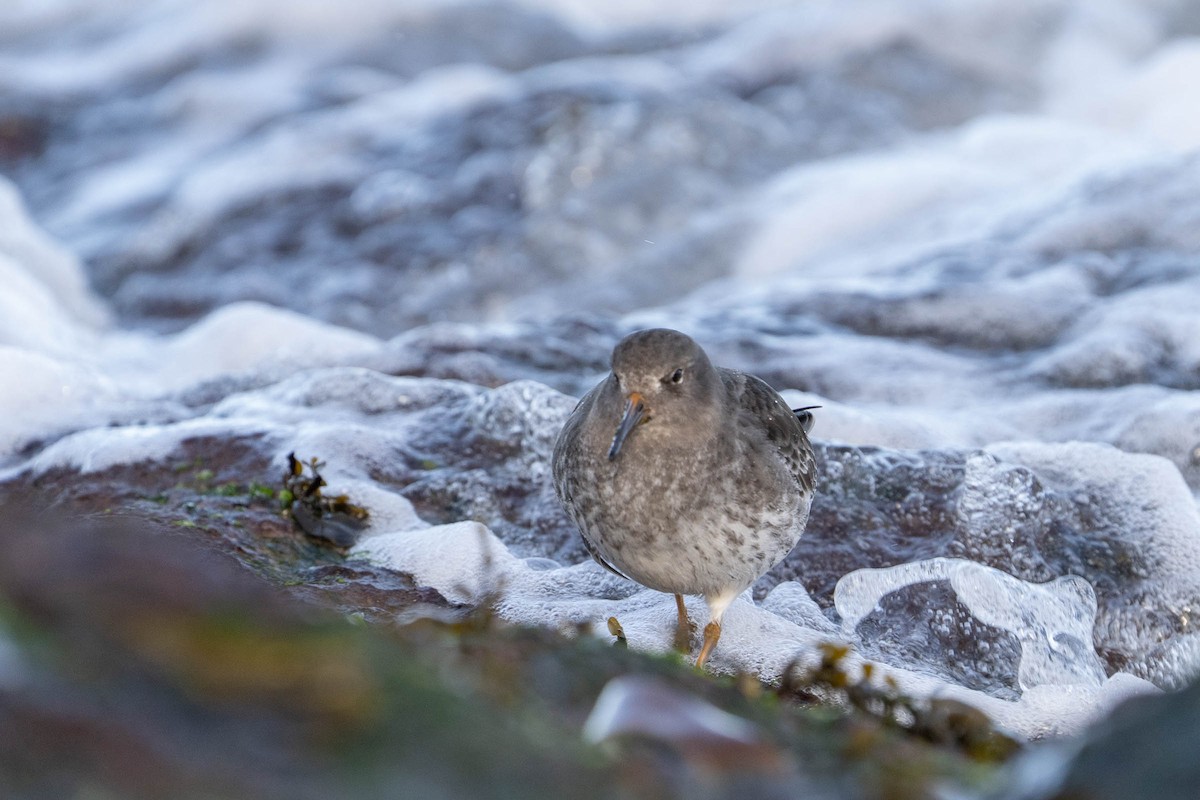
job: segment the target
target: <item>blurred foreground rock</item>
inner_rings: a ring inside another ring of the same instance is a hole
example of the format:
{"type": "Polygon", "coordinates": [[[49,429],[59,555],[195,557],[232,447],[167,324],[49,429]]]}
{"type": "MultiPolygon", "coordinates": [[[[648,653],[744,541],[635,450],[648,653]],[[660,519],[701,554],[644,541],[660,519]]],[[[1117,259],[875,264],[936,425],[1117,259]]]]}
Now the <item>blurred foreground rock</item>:
{"type": "Polygon", "coordinates": [[[1200,728],[1200,683],[1194,683],[1186,689],[1166,696],[1138,698],[1128,701],[1089,733],[1080,751],[1072,760],[1059,790],[1053,796],[1053,800],[1124,800],[1137,797],[1152,797],[1158,800],[1192,800],[1200,795],[1200,761],[1196,757],[1196,735],[1200,728]]]}
{"type": "Polygon", "coordinates": [[[0,782],[7,797],[57,797],[112,793],[121,797],[315,798],[384,793],[454,796],[549,796],[566,784],[582,797],[606,796],[602,782],[571,740],[539,745],[522,712],[510,714],[479,696],[477,687],[457,687],[415,656],[418,637],[406,641],[355,626],[271,586],[185,536],[128,520],[37,522],[5,526],[0,572],[5,623],[6,679],[0,693],[0,717],[7,734],[0,748],[0,782]]]}

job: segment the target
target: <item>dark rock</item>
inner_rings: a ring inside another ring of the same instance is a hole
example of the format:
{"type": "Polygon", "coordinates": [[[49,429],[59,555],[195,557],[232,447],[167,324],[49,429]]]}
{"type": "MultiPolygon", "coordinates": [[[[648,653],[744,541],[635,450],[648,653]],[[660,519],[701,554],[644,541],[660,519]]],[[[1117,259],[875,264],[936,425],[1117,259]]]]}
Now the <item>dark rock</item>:
{"type": "Polygon", "coordinates": [[[1195,734],[1200,728],[1200,683],[1195,683],[1181,691],[1161,696],[1134,698],[1123,703],[1110,716],[1087,733],[1081,749],[1071,760],[1061,785],[1052,795],[1053,800],[1123,800],[1136,797],[1152,797],[1158,800],[1194,800],[1200,791],[1200,762],[1195,757],[1195,734]]]}

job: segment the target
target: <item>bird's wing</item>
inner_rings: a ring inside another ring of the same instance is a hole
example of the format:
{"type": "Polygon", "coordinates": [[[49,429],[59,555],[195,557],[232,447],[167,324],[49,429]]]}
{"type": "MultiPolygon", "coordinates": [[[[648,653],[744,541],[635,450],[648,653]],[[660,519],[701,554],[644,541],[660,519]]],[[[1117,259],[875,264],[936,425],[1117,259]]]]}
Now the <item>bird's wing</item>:
{"type": "Polygon", "coordinates": [[[814,422],[814,416],[811,410],[821,408],[821,406],[814,405],[800,408],[792,409],[792,411],[801,424],[806,434],[811,432],[814,422]]]}
{"type": "MultiPolygon", "coordinates": [[[[591,390],[579,400],[565,424],[556,442],[553,457],[553,471],[555,478],[555,488],[564,506],[568,509],[572,508],[570,483],[562,479],[567,463],[571,458],[571,449],[579,447],[578,429],[583,423],[603,384],[599,384],[591,390]]],[[[587,551],[595,561],[607,570],[627,580],[630,579],[606,561],[583,532],[583,526],[577,522],[583,543],[587,551]]]]}
{"type": "Polygon", "coordinates": [[[744,417],[749,417],[748,424],[761,428],[769,442],[775,446],[802,490],[809,493],[813,490],[816,470],[815,458],[802,421],[777,392],[764,381],[752,375],[728,369],[720,368],[721,375],[726,384],[732,387],[744,417]]]}
{"type": "Polygon", "coordinates": [[[614,567],[603,558],[591,542],[586,536],[581,534],[581,538],[584,543],[586,549],[593,559],[600,565],[607,570],[618,576],[627,580],[632,580],[614,567]]]}

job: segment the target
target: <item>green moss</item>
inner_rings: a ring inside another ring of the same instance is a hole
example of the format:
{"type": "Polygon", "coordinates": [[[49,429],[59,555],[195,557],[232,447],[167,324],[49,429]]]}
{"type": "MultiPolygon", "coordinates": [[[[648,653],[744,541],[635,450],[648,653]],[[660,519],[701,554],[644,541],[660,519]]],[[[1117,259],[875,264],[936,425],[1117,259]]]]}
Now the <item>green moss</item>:
{"type": "Polygon", "coordinates": [[[248,489],[248,493],[252,499],[260,499],[267,500],[274,499],[277,493],[274,488],[260,482],[252,480],[249,484],[248,489]]]}

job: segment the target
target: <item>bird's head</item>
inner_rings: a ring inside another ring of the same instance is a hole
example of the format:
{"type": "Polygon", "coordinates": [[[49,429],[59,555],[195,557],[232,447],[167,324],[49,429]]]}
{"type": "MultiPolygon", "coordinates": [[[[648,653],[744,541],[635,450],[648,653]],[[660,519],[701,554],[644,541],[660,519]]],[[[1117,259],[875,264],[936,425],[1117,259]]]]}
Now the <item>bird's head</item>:
{"type": "Polygon", "coordinates": [[[610,402],[603,404],[609,408],[616,406],[621,409],[608,456],[610,462],[618,457],[630,436],[639,426],[650,425],[663,429],[688,423],[718,410],[721,379],[701,347],[687,335],[670,329],[649,329],[632,333],[617,344],[612,357],[612,372],[604,390],[610,402]]]}

